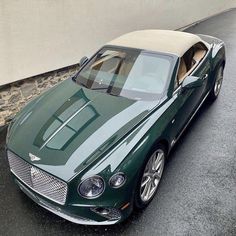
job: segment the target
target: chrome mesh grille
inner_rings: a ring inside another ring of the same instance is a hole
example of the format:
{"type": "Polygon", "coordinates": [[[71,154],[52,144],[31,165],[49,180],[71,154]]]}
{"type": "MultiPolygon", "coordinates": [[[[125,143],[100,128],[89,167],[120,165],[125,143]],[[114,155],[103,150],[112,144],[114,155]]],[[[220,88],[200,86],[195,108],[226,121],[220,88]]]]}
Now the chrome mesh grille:
{"type": "Polygon", "coordinates": [[[35,191],[40,194],[47,198],[60,204],[65,204],[67,193],[67,184],[53,176],[52,176],[41,170],[29,164],[13,153],[9,151],[7,153],[10,167],[12,172],[24,183],[34,190],[35,191]]]}

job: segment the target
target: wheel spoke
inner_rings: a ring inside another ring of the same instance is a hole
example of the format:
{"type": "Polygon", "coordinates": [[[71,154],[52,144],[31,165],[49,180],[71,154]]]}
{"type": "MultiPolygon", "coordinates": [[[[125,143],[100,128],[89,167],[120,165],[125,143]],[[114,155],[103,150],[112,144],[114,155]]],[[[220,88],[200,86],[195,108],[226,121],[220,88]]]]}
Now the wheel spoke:
{"type": "Polygon", "coordinates": [[[149,195],[152,196],[155,190],[156,190],[156,186],[154,186],[154,187],[150,189],[149,195]]]}
{"type": "Polygon", "coordinates": [[[152,171],[155,170],[155,165],[157,157],[158,159],[158,154],[154,154],[156,155],[153,155],[152,160],[152,171]]]}
{"type": "Polygon", "coordinates": [[[148,172],[144,173],[143,177],[151,177],[153,174],[151,172],[148,172]]]}
{"type": "Polygon", "coordinates": [[[160,167],[162,163],[163,159],[163,153],[159,153],[155,163],[155,170],[157,171],[160,167]]]}
{"type": "Polygon", "coordinates": [[[145,185],[145,187],[142,193],[141,194],[142,199],[145,199],[145,195],[147,190],[147,185],[145,185]]]}
{"type": "Polygon", "coordinates": [[[146,197],[148,199],[150,195],[151,185],[152,182],[151,181],[148,183],[148,187],[146,197]]]}
{"type": "Polygon", "coordinates": [[[151,182],[149,182],[145,185],[142,195],[143,199],[147,199],[149,195],[151,184],[151,182]]]}
{"type": "Polygon", "coordinates": [[[153,177],[155,178],[153,179],[158,179],[158,181],[161,177],[161,175],[162,173],[155,172],[153,177]]]}
{"type": "Polygon", "coordinates": [[[152,163],[153,159],[152,158],[148,161],[147,168],[148,172],[152,172],[152,163]]]}
{"type": "Polygon", "coordinates": [[[146,180],[143,181],[141,185],[141,187],[144,187],[151,179],[149,175],[146,179],[146,180]]]}

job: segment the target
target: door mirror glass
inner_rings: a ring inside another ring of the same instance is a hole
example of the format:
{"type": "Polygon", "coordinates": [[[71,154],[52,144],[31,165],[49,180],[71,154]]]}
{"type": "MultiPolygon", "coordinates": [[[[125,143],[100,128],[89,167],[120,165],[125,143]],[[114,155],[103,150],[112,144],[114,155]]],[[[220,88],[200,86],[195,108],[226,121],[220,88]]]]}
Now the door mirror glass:
{"type": "Polygon", "coordinates": [[[185,89],[190,89],[194,88],[199,87],[203,84],[203,80],[199,77],[191,76],[187,76],[184,80],[182,84],[182,88],[185,89]]]}
{"type": "Polygon", "coordinates": [[[80,67],[84,65],[88,60],[88,57],[85,56],[81,58],[79,64],[80,67]]]}

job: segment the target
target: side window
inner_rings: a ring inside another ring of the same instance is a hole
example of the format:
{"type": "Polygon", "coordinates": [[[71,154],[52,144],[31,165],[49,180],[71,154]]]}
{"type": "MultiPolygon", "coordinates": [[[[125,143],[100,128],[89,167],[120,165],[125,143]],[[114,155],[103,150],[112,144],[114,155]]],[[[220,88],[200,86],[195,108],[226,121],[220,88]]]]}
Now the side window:
{"type": "Polygon", "coordinates": [[[193,61],[193,65],[197,64],[196,65],[203,59],[206,54],[208,50],[205,46],[205,45],[201,43],[197,43],[199,44],[194,45],[194,52],[193,61]]]}
{"type": "Polygon", "coordinates": [[[178,74],[178,80],[179,84],[181,84],[186,76],[187,76],[188,72],[192,68],[193,64],[192,61],[193,63],[194,51],[194,47],[192,47],[181,57],[180,62],[180,64],[178,74]]]}
{"type": "Polygon", "coordinates": [[[184,79],[187,72],[187,66],[185,62],[184,58],[183,56],[180,60],[180,62],[178,74],[177,76],[178,84],[181,84],[184,79]]]}
{"type": "Polygon", "coordinates": [[[186,77],[187,76],[189,75],[200,62],[204,57],[206,54],[208,49],[207,48],[203,43],[199,42],[189,49],[180,59],[179,71],[178,72],[176,84],[181,84],[186,77]]]}

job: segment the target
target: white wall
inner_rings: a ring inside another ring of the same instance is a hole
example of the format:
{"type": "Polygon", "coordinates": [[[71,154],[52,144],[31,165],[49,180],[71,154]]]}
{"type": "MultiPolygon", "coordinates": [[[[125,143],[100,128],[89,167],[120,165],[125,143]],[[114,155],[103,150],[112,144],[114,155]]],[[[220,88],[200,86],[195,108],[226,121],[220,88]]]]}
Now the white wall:
{"type": "Polygon", "coordinates": [[[0,0],[0,85],[4,84],[63,67],[77,63],[82,55],[89,55],[105,43],[115,37],[127,32],[139,29],[154,28],[175,29],[186,25],[229,8],[236,7],[236,0],[133,0],[23,0],[0,0]]]}

